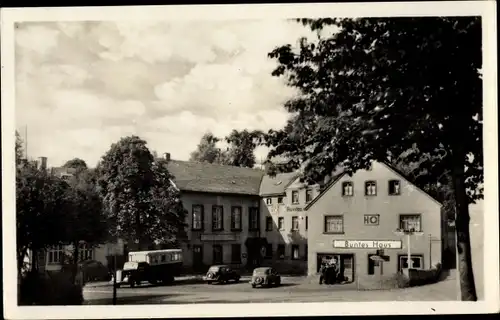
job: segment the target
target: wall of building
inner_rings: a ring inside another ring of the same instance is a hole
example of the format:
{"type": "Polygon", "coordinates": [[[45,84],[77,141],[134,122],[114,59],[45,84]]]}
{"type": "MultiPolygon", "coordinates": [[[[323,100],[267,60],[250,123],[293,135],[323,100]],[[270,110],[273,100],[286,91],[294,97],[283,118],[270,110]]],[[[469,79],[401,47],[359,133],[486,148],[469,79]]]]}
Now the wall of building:
{"type": "Polygon", "coordinates": [[[285,189],[284,194],[268,195],[264,195],[261,199],[261,217],[262,233],[272,247],[272,255],[268,254],[265,260],[266,263],[275,268],[280,272],[306,273],[307,268],[307,246],[308,222],[307,213],[304,209],[308,202],[306,199],[306,191],[308,188],[312,191],[311,200],[315,198],[320,192],[318,186],[307,187],[297,179],[285,189]],[[297,204],[292,202],[292,192],[297,191],[299,200],[297,204]],[[284,257],[278,254],[278,246],[283,244],[285,251],[284,257]],[[293,219],[295,216],[298,220],[298,230],[293,230],[293,219]],[[267,218],[272,219],[272,225],[269,231],[267,227],[267,218]],[[293,252],[296,245],[300,253],[294,257],[293,252]],[[279,222],[281,218],[283,222],[283,228],[279,229],[279,222]],[[277,200],[281,198],[281,203],[277,200]]]}
{"type": "Polygon", "coordinates": [[[361,170],[351,177],[345,175],[331,187],[308,209],[309,222],[308,241],[309,254],[308,261],[308,274],[315,274],[317,269],[317,254],[323,253],[354,254],[355,276],[366,276],[368,271],[368,254],[375,254],[377,249],[348,249],[334,248],[333,240],[402,240],[402,249],[386,249],[384,254],[389,256],[390,261],[384,262],[383,269],[385,275],[397,272],[398,266],[398,255],[407,255],[407,238],[395,234],[395,230],[399,227],[399,214],[421,214],[421,223],[424,234],[420,236],[413,236],[411,240],[411,253],[417,255],[423,255],[423,268],[429,268],[442,260],[441,233],[442,222],[440,204],[421,191],[383,164],[375,163],[371,170],[361,170]],[[343,234],[325,234],[325,219],[326,215],[343,215],[343,234]],[[392,179],[399,180],[401,184],[401,195],[388,195],[388,182],[392,179]],[[377,194],[373,196],[365,196],[365,183],[369,179],[377,182],[377,194]],[[342,196],[342,184],[345,180],[353,182],[354,192],[353,196],[348,197],[342,196]],[[366,225],[364,219],[366,214],[371,215],[379,215],[379,225],[366,225]]]}
{"type": "MultiPolygon", "coordinates": [[[[121,239],[116,243],[108,243],[99,245],[91,249],[92,251],[92,259],[101,262],[104,266],[108,266],[108,257],[115,254],[119,255],[123,255],[124,243],[121,239]]],[[[45,253],[45,261],[43,261],[43,266],[45,271],[56,271],[61,270],[62,266],[64,263],[64,258],[60,260],[56,261],[50,261],[49,258],[50,252],[53,250],[47,250],[45,253]]],[[[70,257],[73,253],[73,246],[71,245],[62,246],[64,254],[70,257]]]]}
{"type": "Polygon", "coordinates": [[[231,195],[187,192],[183,192],[181,196],[185,208],[188,212],[186,219],[188,241],[182,247],[184,254],[184,261],[183,263],[187,270],[193,267],[193,256],[194,258],[193,246],[202,246],[203,250],[203,264],[207,267],[213,264],[213,245],[221,245],[223,249],[223,263],[239,267],[246,265],[246,261],[247,249],[244,243],[248,237],[259,237],[262,229],[262,223],[257,231],[249,231],[249,208],[254,207],[259,208],[260,202],[258,196],[231,195]],[[192,230],[193,205],[202,205],[204,208],[204,214],[203,221],[204,229],[201,231],[192,230]],[[223,230],[212,230],[212,209],[214,205],[223,206],[223,230]],[[241,230],[231,230],[231,213],[232,207],[241,207],[241,230]],[[232,254],[232,244],[240,244],[241,258],[240,263],[233,263],[232,254]]]}

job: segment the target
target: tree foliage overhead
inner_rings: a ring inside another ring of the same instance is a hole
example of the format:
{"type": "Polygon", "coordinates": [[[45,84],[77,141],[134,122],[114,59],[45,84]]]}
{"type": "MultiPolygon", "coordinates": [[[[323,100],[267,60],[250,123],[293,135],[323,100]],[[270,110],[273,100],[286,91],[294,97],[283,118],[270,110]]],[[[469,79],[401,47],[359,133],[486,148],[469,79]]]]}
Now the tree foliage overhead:
{"type": "Polygon", "coordinates": [[[260,143],[262,139],[263,133],[257,130],[251,131],[245,129],[241,131],[234,130],[225,138],[226,142],[230,145],[226,155],[225,163],[229,165],[243,167],[253,168],[256,163],[256,158],[254,153],[255,149],[260,143]]]}
{"type": "Polygon", "coordinates": [[[99,173],[99,189],[103,199],[104,207],[112,226],[110,231],[113,237],[119,237],[132,242],[138,242],[138,250],[144,248],[146,244],[163,241],[172,242],[177,233],[178,229],[183,229],[182,212],[176,211],[183,209],[177,192],[170,183],[168,170],[161,160],[155,161],[147,146],[145,141],[136,136],[122,138],[119,142],[112,145],[109,151],[103,156],[98,169],[99,173]]]}
{"type": "Polygon", "coordinates": [[[66,213],[71,207],[71,202],[67,199],[67,194],[69,190],[69,185],[65,182],[48,174],[44,171],[39,170],[33,165],[24,165],[17,168],[16,181],[16,230],[18,263],[18,268],[22,267],[22,262],[30,249],[35,253],[54,245],[60,244],[64,242],[64,233],[67,223],[67,218],[66,213]]]}
{"type": "Polygon", "coordinates": [[[218,148],[216,144],[221,140],[216,137],[210,132],[203,135],[198,145],[196,150],[191,153],[190,157],[190,161],[202,162],[213,163],[223,163],[224,155],[220,148],[218,148]]]}
{"type": "Polygon", "coordinates": [[[69,160],[62,166],[65,168],[70,168],[74,169],[78,172],[84,171],[88,169],[87,165],[85,161],[79,158],[76,158],[69,160]]]}
{"type": "Polygon", "coordinates": [[[256,163],[256,160],[254,152],[256,147],[260,144],[263,136],[263,132],[256,130],[250,131],[245,129],[241,131],[234,130],[227,136],[223,139],[216,137],[211,133],[206,133],[202,138],[195,151],[191,153],[190,161],[205,162],[226,165],[253,168],[256,163]],[[224,140],[228,145],[225,151],[221,149],[216,144],[224,140]]]}
{"type": "Polygon", "coordinates": [[[17,130],[15,133],[15,139],[16,137],[15,144],[15,149],[16,165],[19,165],[21,161],[24,157],[23,153],[24,153],[23,141],[17,130]]]}
{"type": "Polygon", "coordinates": [[[482,64],[481,20],[477,17],[388,18],[299,20],[306,26],[317,32],[327,25],[337,27],[336,31],[326,37],[319,34],[316,41],[301,39],[297,49],[287,44],[277,48],[268,55],[279,63],[272,75],[285,77],[290,85],[301,91],[299,96],[287,102],[285,107],[293,115],[283,130],[272,131],[266,136],[267,143],[272,149],[268,157],[283,156],[291,160],[285,166],[294,167],[305,166],[305,178],[309,181],[320,181],[340,164],[350,173],[369,166],[372,160],[391,160],[405,154],[405,163],[418,162],[423,157],[427,160],[419,162],[417,169],[424,171],[429,183],[435,183],[444,178],[443,172],[449,171],[456,204],[456,216],[462,300],[476,300],[476,296],[471,265],[468,204],[482,197],[483,167],[482,138],[482,77],[480,71],[482,64]]]}

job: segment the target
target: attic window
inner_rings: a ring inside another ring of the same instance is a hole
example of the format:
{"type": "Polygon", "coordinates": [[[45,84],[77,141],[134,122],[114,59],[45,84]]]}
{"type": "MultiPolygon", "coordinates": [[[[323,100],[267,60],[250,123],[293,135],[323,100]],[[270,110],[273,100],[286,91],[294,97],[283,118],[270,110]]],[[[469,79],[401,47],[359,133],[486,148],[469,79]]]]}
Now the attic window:
{"type": "Polygon", "coordinates": [[[236,182],[235,181],[231,181],[232,184],[236,184],[236,182]]]}
{"type": "Polygon", "coordinates": [[[275,185],[279,185],[282,184],[282,181],[279,181],[275,183],[275,185]]]}

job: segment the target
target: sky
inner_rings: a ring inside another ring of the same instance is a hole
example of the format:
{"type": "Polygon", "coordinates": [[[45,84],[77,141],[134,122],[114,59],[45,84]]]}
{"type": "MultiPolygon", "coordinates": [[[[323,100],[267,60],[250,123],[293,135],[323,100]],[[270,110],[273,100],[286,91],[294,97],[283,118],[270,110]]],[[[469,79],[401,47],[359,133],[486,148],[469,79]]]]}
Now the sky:
{"type": "MultiPolygon", "coordinates": [[[[48,157],[48,166],[58,166],[75,157],[83,159],[92,167],[114,142],[125,136],[136,135],[146,140],[151,151],[171,153],[172,160],[188,160],[203,134],[209,131],[222,138],[233,129],[278,129],[285,125],[288,115],[283,105],[296,92],[286,85],[284,79],[270,76],[277,63],[266,55],[277,46],[289,43],[295,44],[300,37],[311,35],[309,30],[294,21],[280,20],[240,20],[235,21],[176,21],[172,23],[155,21],[99,22],[26,22],[18,24],[15,31],[16,87],[16,128],[24,139],[27,126],[28,154],[29,158],[48,157]]],[[[256,151],[257,160],[264,159],[268,150],[260,146],[256,151]]]]}

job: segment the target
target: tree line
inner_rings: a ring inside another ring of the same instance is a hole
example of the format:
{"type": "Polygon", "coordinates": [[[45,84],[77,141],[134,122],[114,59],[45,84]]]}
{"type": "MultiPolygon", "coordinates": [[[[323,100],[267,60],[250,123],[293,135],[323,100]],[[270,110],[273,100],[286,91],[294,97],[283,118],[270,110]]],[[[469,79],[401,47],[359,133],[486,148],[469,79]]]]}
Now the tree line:
{"type": "Polygon", "coordinates": [[[25,257],[30,254],[32,262],[28,271],[35,272],[39,269],[37,255],[58,245],[72,245],[72,255],[62,262],[73,266],[73,282],[76,276],[79,257],[79,247],[82,242],[91,247],[107,242],[115,242],[120,238],[132,244],[138,251],[153,245],[169,248],[178,246],[178,242],[184,237],[184,218],[186,213],[182,205],[179,192],[171,181],[172,177],[169,173],[164,159],[155,159],[147,147],[145,141],[136,136],[122,138],[105,153],[95,169],[88,168],[84,161],[77,158],[67,161],[63,167],[72,170],[72,177],[65,179],[23,158],[23,142],[16,131],[16,220],[18,273],[23,274],[25,257]]]}

